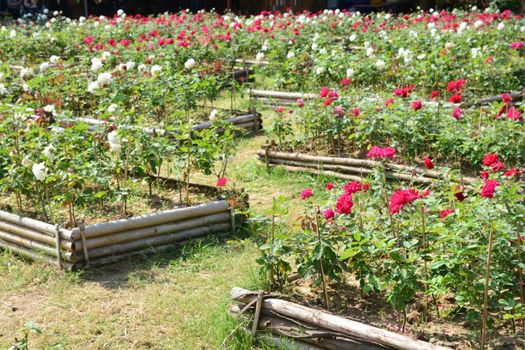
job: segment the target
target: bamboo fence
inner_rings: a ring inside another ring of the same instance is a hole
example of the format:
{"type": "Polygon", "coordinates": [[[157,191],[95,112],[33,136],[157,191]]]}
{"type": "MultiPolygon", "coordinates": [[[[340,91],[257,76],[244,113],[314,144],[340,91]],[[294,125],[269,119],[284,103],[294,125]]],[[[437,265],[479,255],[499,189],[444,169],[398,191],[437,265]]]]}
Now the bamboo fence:
{"type": "Polygon", "coordinates": [[[101,265],[124,259],[135,254],[145,254],[170,248],[174,244],[213,234],[217,234],[234,230],[236,225],[235,215],[227,200],[217,200],[205,204],[162,211],[124,219],[77,227],[71,230],[0,210],[0,248],[9,250],[18,255],[47,262],[71,270],[92,265],[101,265]]]}
{"type": "MultiPolygon", "coordinates": [[[[310,93],[294,92],[274,91],[270,90],[250,89],[249,94],[250,98],[260,101],[264,104],[274,104],[278,103],[284,105],[290,105],[295,104],[298,99],[309,100],[313,100],[321,98],[318,94],[310,93]]],[[[477,100],[469,101],[459,104],[455,104],[448,102],[422,101],[423,105],[431,106],[435,107],[439,106],[446,107],[458,106],[462,108],[468,108],[482,105],[497,101],[502,101],[503,99],[501,95],[486,97],[477,100]]],[[[521,92],[512,92],[508,94],[513,100],[524,99],[525,91],[521,92]]],[[[373,102],[384,101],[378,97],[362,97],[361,99],[366,101],[373,102]]]]}
{"type": "Polygon", "coordinates": [[[382,350],[386,349],[407,350],[451,350],[448,348],[415,339],[375,327],[356,321],[331,314],[322,310],[309,308],[295,303],[284,300],[275,294],[260,292],[254,292],[240,288],[233,288],[229,297],[241,305],[230,307],[230,313],[237,317],[249,310],[253,313],[253,320],[251,324],[251,333],[258,338],[273,345],[277,345],[286,349],[313,350],[323,349],[332,350],[382,350]]]}
{"type": "Polygon", "coordinates": [[[386,178],[393,180],[398,180],[423,184],[429,184],[438,179],[451,180],[458,183],[463,184],[467,187],[472,187],[477,180],[476,178],[454,174],[454,172],[444,173],[420,167],[402,165],[390,162],[382,162],[371,160],[350,158],[319,156],[301,153],[281,152],[272,150],[269,145],[265,145],[258,153],[260,160],[264,161],[268,167],[282,167],[291,172],[304,172],[319,175],[331,176],[349,180],[361,181],[372,172],[373,168],[380,165],[384,166],[386,171],[386,178]]]}

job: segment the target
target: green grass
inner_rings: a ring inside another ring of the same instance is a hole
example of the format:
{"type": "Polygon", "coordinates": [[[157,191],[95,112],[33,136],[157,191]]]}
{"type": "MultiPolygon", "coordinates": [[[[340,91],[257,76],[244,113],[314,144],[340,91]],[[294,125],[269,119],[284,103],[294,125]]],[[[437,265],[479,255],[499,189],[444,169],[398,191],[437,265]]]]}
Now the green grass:
{"type": "MultiPolygon", "coordinates": [[[[258,267],[255,261],[258,256],[257,243],[267,234],[263,226],[254,224],[255,232],[240,234],[227,240],[209,239],[202,242],[176,248],[166,254],[122,262],[114,265],[78,273],[63,273],[53,267],[22,260],[5,252],[0,254],[0,348],[8,348],[22,333],[21,329],[31,320],[42,330],[42,334],[30,334],[30,349],[60,348],[71,349],[216,349],[239,323],[227,317],[228,296],[231,289],[236,286],[257,290],[262,285],[258,277],[258,267]]],[[[270,214],[273,197],[283,195],[292,197],[289,203],[291,210],[299,210],[301,203],[299,196],[302,189],[317,183],[313,190],[321,193],[325,181],[316,181],[312,176],[288,173],[278,169],[269,172],[257,159],[255,153],[266,138],[260,136],[241,141],[239,154],[227,173],[231,185],[244,189],[250,195],[251,215],[254,219],[270,214]]],[[[222,349],[250,349],[252,340],[242,332],[235,332],[222,349]]],[[[196,175],[197,181],[213,183],[214,179],[196,175]]]]}

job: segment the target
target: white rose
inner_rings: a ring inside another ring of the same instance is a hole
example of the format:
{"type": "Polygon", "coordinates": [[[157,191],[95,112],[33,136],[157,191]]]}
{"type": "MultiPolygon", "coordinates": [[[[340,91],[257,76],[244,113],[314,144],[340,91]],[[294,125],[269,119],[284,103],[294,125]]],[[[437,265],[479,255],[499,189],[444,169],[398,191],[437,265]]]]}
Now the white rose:
{"type": "Polygon", "coordinates": [[[352,68],[348,68],[346,71],[346,77],[351,78],[354,74],[354,69],[352,68]]]}
{"type": "Polygon", "coordinates": [[[324,67],[318,67],[316,70],[316,74],[319,75],[321,75],[324,71],[324,67]]]}
{"type": "Polygon", "coordinates": [[[143,73],[147,71],[148,69],[148,67],[144,64],[140,64],[137,68],[139,72],[142,72],[143,73]]]}
{"type": "Polygon", "coordinates": [[[87,91],[91,93],[92,93],[97,89],[99,88],[99,83],[96,81],[92,81],[94,82],[90,82],[88,85],[87,91]]]}
{"type": "Polygon", "coordinates": [[[156,65],[152,66],[150,71],[153,76],[157,76],[161,74],[162,68],[160,65],[156,65]]]}
{"type": "Polygon", "coordinates": [[[295,53],[293,51],[289,51],[287,55],[287,59],[291,59],[291,58],[295,57],[295,53]]]}
{"type": "Polygon", "coordinates": [[[311,49],[314,51],[316,51],[318,47],[318,44],[317,43],[313,43],[311,46],[311,49]]]}
{"type": "Polygon", "coordinates": [[[31,165],[31,162],[32,164],[30,157],[29,159],[29,155],[26,155],[23,159],[21,164],[26,167],[30,165],[31,165]]]}
{"type": "Polygon", "coordinates": [[[349,38],[349,39],[351,42],[355,41],[357,37],[356,34],[352,34],[349,38]]]}
{"type": "Polygon", "coordinates": [[[474,23],[474,27],[477,28],[478,28],[484,25],[484,22],[482,20],[478,20],[474,23]]]}
{"type": "Polygon", "coordinates": [[[31,69],[27,68],[22,68],[24,69],[21,69],[20,73],[20,77],[23,79],[27,77],[31,74],[31,69]]]}
{"type": "Polygon", "coordinates": [[[384,61],[382,60],[378,60],[375,65],[376,65],[377,68],[382,70],[383,69],[384,69],[386,65],[384,61]]]}
{"type": "Polygon", "coordinates": [[[49,145],[44,149],[43,154],[50,160],[48,161],[53,161],[54,157],[54,154],[53,154],[55,151],[56,150],[53,145],[49,145]]]}
{"type": "Polygon", "coordinates": [[[49,62],[50,62],[54,64],[55,64],[59,61],[60,57],[55,55],[52,55],[49,60],[49,62]]]}
{"type": "Polygon", "coordinates": [[[260,52],[259,51],[256,55],[256,60],[257,62],[261,62],[264,58],[265,57],[264,53],[260,52]]]}
{"type": "Polygon", "coordinates": [[[43,109],[45,110],[43,111],[50,113],[54,113],[55,111],[55,106],[53,105],[46,105],[43,109]]]}
{"type": "Polygon", "coordinates": [[[5,95],[7,93],[7,89],[5,87],[3,83],[0,83],[0,95],[5,95]]]}
{"type": "Polygon", "coordinates": [[[497,27],[498,30],[501,30],[505,28],[505,24],[502,22],[500,22],[497,27]]]}
{"type": "Polygon", "coordinates": [[[32,169],[32,171],[34,175],[37,180],[43,182],[47,178],[48,172],[44,162],[40,162],[42,163],[37,163],[33,164],[32,169]]]}
{"type": "Polygon", "coordinates": [[[366,50],[366,56],[369,57],[373,55],[374,53],[374,49],[372,47],[368,47],[366,50]]]}
{"type": "Polygon", "coordinates": [[[107,84],[111,83],[112,79],[112,74],[107,72],[103,72],[105,73],[101,73],[98,75],[97,82],[100,84],[107,84]]]}
{"type": "Polygon", "coordinates": [[[133,61],[129,61],[125,63],[127,70],[132,70],[135,66],[135,62],[133,61]]]}
{"type": "Polygon", "coordinates": [[[114,113],[118,108],[118,105],[114,104],[111,104],[108,108],[108,112],[110,113],[114,113]]]}
{"type": "Polygon", "coordinates": [[[17,34],[16,30],[12,29],[10,32],[9,36],[11,37],[9,38],[15,38],[17,34]]]}
{"type": "Polygon", "coordinates": [[[91,71],[95,72],[99,70],[103,65],[102,61],[99,59],[95,57],[96,58],[92,58],[91,61],[92,65],[91,66],[91,71]]]}
{"type": "Polygon", "coordinates": [[[44,62],[40,64],[39,69],[41,73],[45,72],[50,66],[51,65],[47,62],[44,62]]]}
{"type": "Polygon", "coordinates": [[[193,68],[196,64],[196,61],[192,58],[189,59],[185,62],[184,67],[189,70],[193,68]]]}
{"type": "Polygon", "coordinates": [[[121,149],[121,145],[117,130],[114,130],[109,133],[108,134],[108,141],[110,148],[110,149],[112,152],[116,152],[120,150],[121,149]]]}
{"type": "Polygon", "coordinates": [[[217,119],[217,115],[218,111],[215,109],[213,109],[210,114],[209,116],[209,120],[212,122],[216,121],[217,119]]]}

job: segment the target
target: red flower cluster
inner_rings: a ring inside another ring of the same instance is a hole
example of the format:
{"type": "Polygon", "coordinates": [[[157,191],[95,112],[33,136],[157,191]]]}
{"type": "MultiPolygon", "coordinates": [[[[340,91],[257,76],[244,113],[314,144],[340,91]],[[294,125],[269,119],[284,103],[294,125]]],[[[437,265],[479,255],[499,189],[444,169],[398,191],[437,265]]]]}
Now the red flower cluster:
{"type": "Polygon", "coordinates": [[[301,194],[301,199],[304,200],[308,199],[308,198],[313,196],[313,192],[311,188],[307,188],[303,190],[301,194]]]}
{"type": "Polygon", "coordinates": [[[497,180],[493,179],[489,180],[486,180],[484,185],[482,189],[481,196],[485,198],[491,198],[493,197],[495,192],[495,188],[499,186],[499,184],[497,180]]]}
{"type": "Polygon", "coordinates": [[[461,94],[464,89],[466,82],[464,79],[460,79],[458,80],[449,82],[447,86],[447,91],[452,93],[461,94]]]}
{"type": "Polygon", "coordinates": [[[455,212],[454,211],[453,209],[445,209],[440,212],[440,216],[441,218],[445,218],[449,215],[455,212]]]}
{"type": "Polygon", "coordinates": [[[427,169],[432,169],[434,168],[434,164],[432,160],[433,159],[427,156],[424,161],[425,165],[427,169]]]}
{"type": "Polygon", "coordinates": [[[411,84],[403,88],[396,88],[394,91],[394,95],[404,98],[408,97],[408,96],[413,90],[415,86],[414,84],[411,84]]]}
{"type": "Polygon", "coordinates": [[[344,186],[343,189],[345,193],[351,195],[357,192],[361,191],[365,191],[369,189],[371,185],[367,184],[364,184],[360,182],[356,181],[352,181],[344,186]]]}
{"type": "Polygon", "coordinates": [[[390,198],[390,213],[395,214],[399,213],[403,207],[407,204],[416,200],[422,196],[414,189],[407,189],[405,190],[398,190],[394,192],[390,198]]]}
{"type": "Polygon", "coordinates": [[[224,177],[219,179],[218,180],[216,184],[217,187],[222,187],[226,185],[228,181],[227,178],[224,177]]]}
{"type": "Polygon", "coordinates": [[[418,110],[422,108],[422,102],[419,100],[414,100],[416,101],[412,102],[411,107],[412,108],[417,111],[418,110]]]}
{"type": "Polygon", "coordinates": [[[323,214],[323,215],[327,221],[334,219],[335,215],[334,211],[330,208],[327,209],[326,209],[322,212],[323,214]]]}
{"type": "Polygon", "coordinates": [[[336,213],[346,215],[351,213],[354,204],[352,199],[352,195],[345,192],[337,199],[336,204],[336,213]]]}
{"type": "Polygon", "coordinates": [[[374,159],[379,159],[386,158],[390,159],[394,157],[396,153],[395,149],[390,147],[382,148],[381,148],[377,146],[373,146],[369,151],[367,155],[369,158],[374,159]]]}
{"type": "Polygon", "coordinates": [[[512,49],[519,50],[523,48],[523,43],[520,41],[515,41],[517,42],[512,42],[510,46],[512,49]]]}
{"type": "Polygon", "coordinates": [[[461,119],[462,113],[463,113],[461,108],[459,107],[455,107],[452,113],[452,117],[459,121],[461,119]]]}

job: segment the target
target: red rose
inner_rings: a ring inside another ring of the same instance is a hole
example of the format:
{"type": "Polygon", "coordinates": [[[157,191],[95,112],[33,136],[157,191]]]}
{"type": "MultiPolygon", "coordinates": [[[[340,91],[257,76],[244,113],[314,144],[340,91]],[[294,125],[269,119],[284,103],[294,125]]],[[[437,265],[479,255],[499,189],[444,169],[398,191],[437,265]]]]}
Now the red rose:
{"type": "Polygon", "coordinates": [[[216,184],[217,187],[222,187],[226,185],[228,181],[227,178],[223,177],[219,179],[218,180],[216,184]]]}
{"type": "Polygon", "coordinates": [[[512,177],[518,173],[518,170],[514,168],[513,168],[508,171],[504,173],[504,176],[508,178],[511,177],[512,177]]]}
{"type": "Polygon", "coordinates": [[[491,179],[493,180],[486,180],[484,185],[482,189],[481,196],[485,198],[491,198],[493,197],[495,192],[495,188],[499,186],[499,184],[497,180],[491,179]]]}
{"type": "Polygon", "coordinates": [[[334,211],[330,208],[323,210],[323,215],[327,221],[333,220],[335,216],[335,215],[334,211]]]}
{"type": "Polygon", "coordinates": [[[329,106],[332,102],[333,100],[331,98],[327,98],[324,102],[325,107],[326,106],[329,106]]]}
{"type": "Polygon", "coordinates": [[[392,98],[388,98],[385,102],[385,107],[387,107],[394,102],[394,99],[392,98]]]}
{"type": "Polygon", "coordinates": [[[308,198],[313,196],[313,193],[311,188],[307,188],[303,190],[301,194],[301,199],[304,200],[308,199],[308,198]]]}
{"type": "Polygon", "coordinates": [[[458,191],[454,193],[454,195],[458,201],[462,202],[464,201],[466,197],[464,193],[464,189],[463,186],[456,185],[456,191],[458,191]]]}
{"type": "Polygon", "coordinates": [[[351,194],[344,193],[337,199],[336,204],[336,212],[340,214],[350,214],[352,210],[353,205],[352,196],[351,194]]]}
{"type": "Polygon", "coordinates": [[[418,110],[422,108],[422,102],[420,100],[416,100],[411,104],[411,108],[412,108],[417,111],[418,110]]]}
{"type": "Polygon", "coordinates": [[[440,212],[440,216],[441,218],[445,218],[449,215],[455,212],[454,211],[453,209],[445,209],[440,212]]]}
{"type": "Polygon", "coordinates": [[[341,82],[342,87],[343,86],[347,86],[350,85],[351,82],[349,78],[343,78],[341,82]]]}
{"type": "Polygon", "coordinates": [[[390,198],[390,213],[395,214],[399,213],[404,206],[409,203],[416,200],[416,199],[421,198],[419,194],[416,190],[412,189],[408,189],[406,190],[398,190],[394,192],[390,198]]]}
{"type": "Polygon", "coordinates": [[[459,94],[455,94],[453,95],[449,98],[449,101],[452,103],[460,103],[462,99],[462,96],[459,94]]]}
{"type": "Polygon", "coordinates": [[[430,98],[430,99],[434,99],[438,97],[440,93],[438,92],[440,91],[435,90],[431,91],[430,98]]]}
{"type": "Polygon", "coordinates": [[[329,191],[333,189],[334,185],[332,184],[334,183],[328,182],[325,187],[327,191],[328,189],[329,191]]]}
{"type": "Polygon", "coordinates": [[[301,108],[305,105],[304,104],[303,98],[302,100],[301,98],[297,100],[297,105],[300,109],[301,108]]]}
{"type": "Polygon", "coordinates": [[[360,114],[360,109],[357,107],[356,107],[352,109],[352,114],[354,117],[358,117],[360,114]]]}
{"type": "Polygon", "coordinates": [[[427,169],[433,169],[434,167],[434,166],[433,162],[431,158],[427,156],[424,161],[425,165],[427,169]]]}
{"type": "Polygon", "coordinates": [[[499,161],[499,157],[497,154],[489,153],[483,157],[483,165],[490,167],[491,166],[495,163],[499,161]]]}
{"type": "Polygon", "coordinates": [[[320,90],[320,97],[323,98],[327,97],[330,91],[329,89],[325,87],[320,90]]]}

